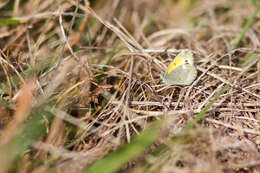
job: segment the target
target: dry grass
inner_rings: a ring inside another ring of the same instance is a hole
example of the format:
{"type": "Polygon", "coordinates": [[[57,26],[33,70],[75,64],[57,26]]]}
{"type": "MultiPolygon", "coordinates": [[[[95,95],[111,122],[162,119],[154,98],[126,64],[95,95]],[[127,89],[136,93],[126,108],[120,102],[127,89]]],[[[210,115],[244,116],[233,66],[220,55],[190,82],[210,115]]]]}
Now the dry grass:
{"type": "MultiPolygon", "coordinates": [[[[0,168],[0,172],[8,171],[21,172],[79,172],[124,144],[132,141],[132,136],[139,133],[157,119],[165,119],[159,138],[146,152],[122,168],[121,172],[224,172],[248,172],[257,173],[260,169],[260,60],[258,55],[260,44],[260,27],[259,12],[251,26],[247,31],[238,45],[234,47],[245,25],[257,7],[252,1],[234,0],[158,1],[132,0],[98,1],[35,1],[31,0],[23,1],[16,0],[15,3],[0,4],[0,14],[20,20],[21,24],[0,26],[0,46],[1,52],[0,91],[1,97],[0,114],[1,138],[10,140],[11,136],[6,131],[14,119],[23,119],[40,107],[54,115],[52,119],[45,118],[45,113],[37,112],[43,119],[45,130],[37,142],[29,142],[30,147],[19,155],[9,159],[8,167],[0,168]],[[163,73],[173,58],[181,49],[189,49],[193,51],[198,74],[196,79],[191,86],[165,86],[158,76],[163,73]],[[170,137],[177,133],[197,114],[201,111],[224,85],[230,86],[218,99],[206,113],[205,117],[192,129],[173,141],[169,141],[170,137]],[[171,150],[157,155],[149,154],[162,144],[166,144],[171,150]],[[19,89],[21,85],[30,86],[27,91],[34,95],[21,96],[23,89],[19,89]],[[34,81],[33,88],[31,83],[26,81],[33,77],[34,81]],[[16,99],[20,103],[15,109],[16,99]],[[28,101],[22,103],[23,98],[28,101]],[[14,113],[12,109],[21,114],[14,113]]],[[[1,153],[6,146],[2,146],[1,153]]],[[[5,160],[1,155],[0,160],[5,160]]]]}

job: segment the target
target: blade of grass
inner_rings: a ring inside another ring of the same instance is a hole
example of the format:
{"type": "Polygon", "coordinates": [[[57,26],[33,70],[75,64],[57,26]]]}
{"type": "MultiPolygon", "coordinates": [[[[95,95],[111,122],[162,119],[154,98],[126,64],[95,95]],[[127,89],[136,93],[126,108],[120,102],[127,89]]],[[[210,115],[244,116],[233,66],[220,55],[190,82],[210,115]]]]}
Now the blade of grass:
{"type": "Polygon", "coordinates": [[[118,171],[123,165],[131,160],[137,156],[146,149],[149,145],[153,143],[157,138],[158,133],[161,126],[162,121],[155,121],[149,128],[145,130],[139,135],[134,138],[131,143],[125,145],[121,148],[102,159],[93,164],[90,168],[83,171],[83,172],[90,173],[112,173],[118,171]]]}
{"type": "Polygon", "coordinates": [[[238,47],[238,46],[248,30],[251,26],[255,20],[257,14],[260,10],[260,5],[259,5],[253,14],[246,23],[245,26],[244,26],[242,31],[237,40],[234,44],[232,48],[233,49],[239,48],[238,47]]]}
{"type": "Polygon", "coordinates": [[[189,130],[189,129],[193,128],[196,123],[205,116],[206,113],[209,109],[217,100],[221,95],[222,94],[229,89],[229,85],[225,85],[225,86],[221,88],[221,90],[217,93],[216,94],[208,104],[201,110],[199,114],[198,114],[185,126],[184,127],[182,130],[183,131],[189,130]]]}
{"type": "Polygon", "coordinates": [[[8,19],[0,20],[0,27],[3,26],[10,25],[19,24],[22,22],[19,20],[10,18],[8,19]]]}

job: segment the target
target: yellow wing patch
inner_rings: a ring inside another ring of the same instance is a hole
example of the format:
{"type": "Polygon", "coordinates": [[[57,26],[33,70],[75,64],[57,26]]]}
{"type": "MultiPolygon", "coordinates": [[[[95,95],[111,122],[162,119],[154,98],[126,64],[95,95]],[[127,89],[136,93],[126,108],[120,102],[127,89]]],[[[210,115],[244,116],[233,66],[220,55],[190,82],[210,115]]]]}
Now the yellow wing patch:
{"type": "Polygon", "coordinates": [[[176,57],[170,65],[169,64],[168,73],[169,73],[173,70],[178,66],[183,64],[184,63],[184,59],[186,58],[182,57],[176,57]]]}

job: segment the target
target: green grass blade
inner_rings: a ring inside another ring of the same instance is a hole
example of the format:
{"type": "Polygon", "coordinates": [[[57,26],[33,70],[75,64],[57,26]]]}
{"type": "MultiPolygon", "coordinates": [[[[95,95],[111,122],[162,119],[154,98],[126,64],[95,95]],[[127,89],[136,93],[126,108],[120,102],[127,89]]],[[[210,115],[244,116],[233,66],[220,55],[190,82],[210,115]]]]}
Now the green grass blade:
{"type": "Polygon", "coordinates": [[[184,131],[192,128],[192,126],[193,128],[195,124],[204,117],[206,113],[210,108],[217,100],[220,96],[222,94],[226,91],[228,91],[226,90],[230,87],[227,85],[225,85],[225,86],[221,88],[221,89],[212,99],[200,112],[200,113],[195,116],[182,130],[184,131]]]}
{"type": "Polygon", "coordinates": [[[139,135],[134,138],[131,143],[125,145],[121,148],[102,159],[93,164],[90,168],[84,171],[86,173],[112,173],[117,171],[126,163],[133,159],[146,149],[149,145],[153,143],[156,139],[162,122],[160,121],[155,121],[149,128],[145,130],[139,135]]]}
{"type": "Polygon", "coordinates": [[[255,20],[257,14],[260,10],[260,6],[258,6],[258,7],[250,18],[246,23],[240,35],[237,40],[234,44],[232,48],[233,49],[239,48],[238,47],[238,46],[243,38],[245,34],[251,26],[255,20]]]}
{"type": "Polygon", "coordinates": [[[0,20],[0,27],[3,26],[10,25],[19,24],[22,22],[19,20],[10,18],[8,19],[0,20]]]}

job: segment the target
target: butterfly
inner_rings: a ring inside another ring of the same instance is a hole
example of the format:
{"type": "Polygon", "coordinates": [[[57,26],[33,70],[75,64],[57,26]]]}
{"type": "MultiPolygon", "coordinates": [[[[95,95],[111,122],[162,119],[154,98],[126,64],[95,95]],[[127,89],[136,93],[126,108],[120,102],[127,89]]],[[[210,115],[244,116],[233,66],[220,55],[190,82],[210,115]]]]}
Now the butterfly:
{"type": "Polygon", "coordinates": [[[161,78],[164,83],[168,85],[190,85],[195,79],[197,75],[197,71],[194,65],[193,55],[191,51],[187,49],[183,50],[177,55],[169,66],[166,72],[165,73],[160,75],[161,78]]]}

